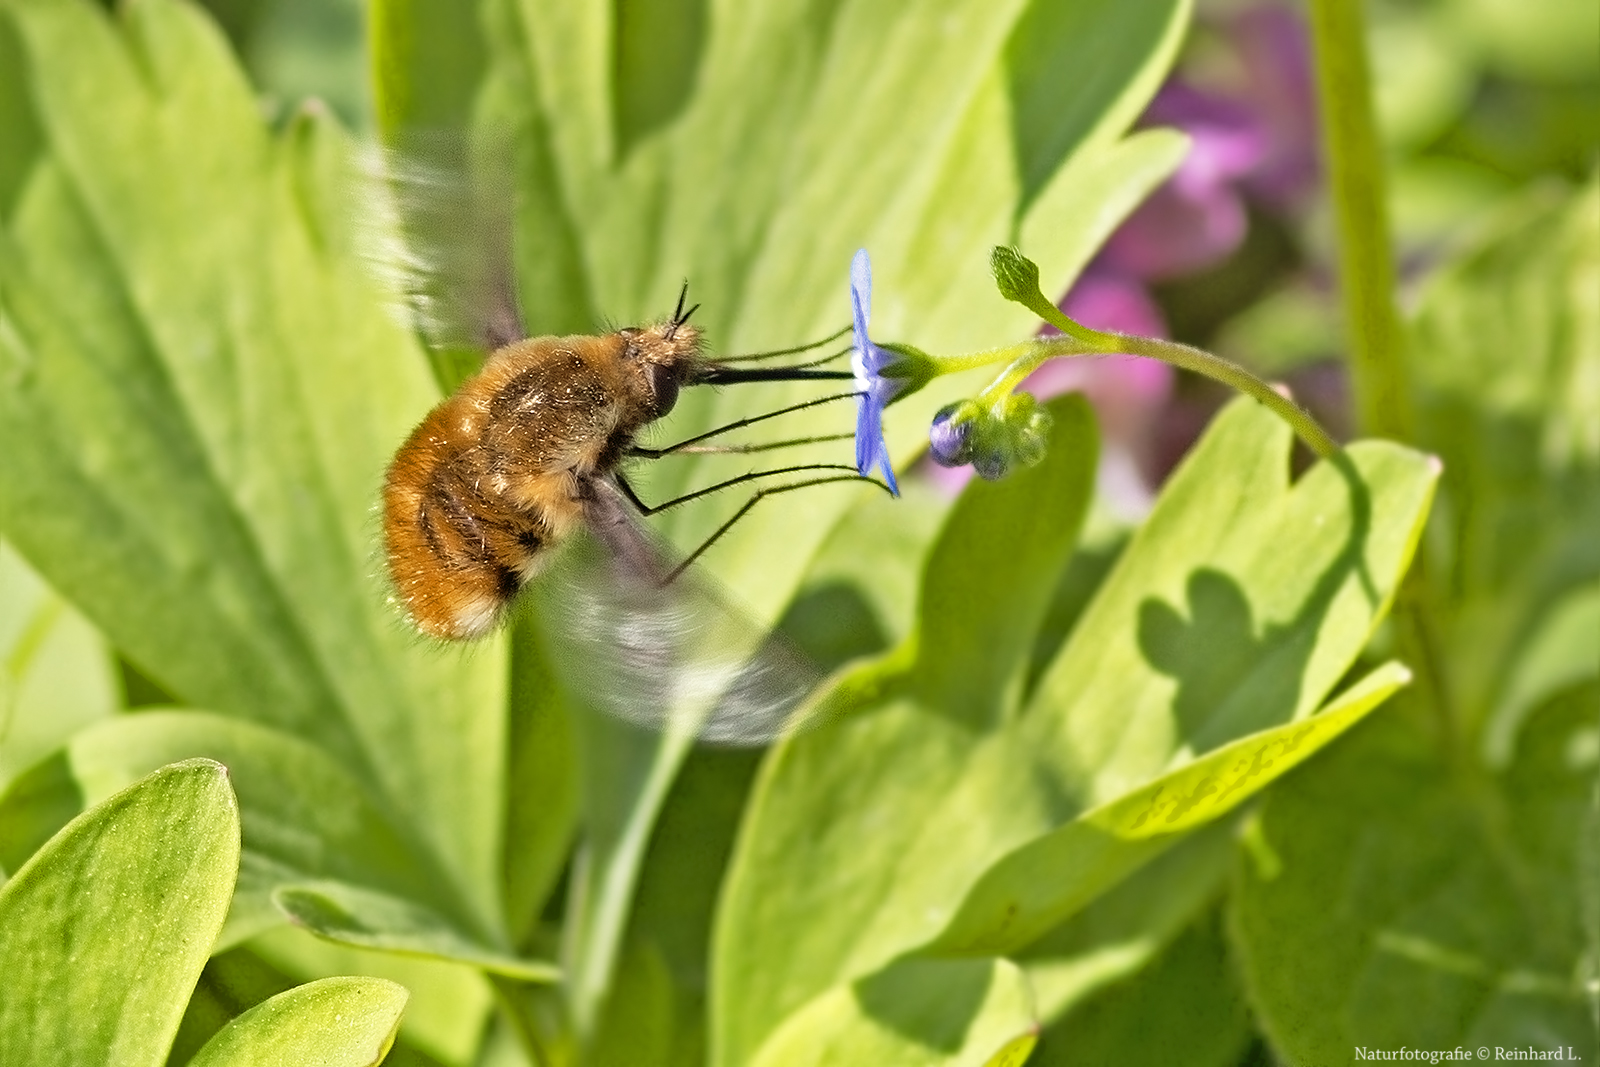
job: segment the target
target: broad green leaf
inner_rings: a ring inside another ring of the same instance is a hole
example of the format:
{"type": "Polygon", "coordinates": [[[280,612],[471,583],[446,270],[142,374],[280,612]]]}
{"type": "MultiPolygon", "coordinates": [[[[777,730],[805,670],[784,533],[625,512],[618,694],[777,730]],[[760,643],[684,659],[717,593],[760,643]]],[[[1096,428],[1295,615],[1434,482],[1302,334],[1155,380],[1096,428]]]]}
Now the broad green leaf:
{"type": "Polygon", "coordinates": [[[1600,675],[1600,592],[1600,584],[1573,590],[1551,607],[1515,661],[1506,680],[1498,703],[1485,726],[1482,749],[1486,764],[1501,770],[1509,761],[1513,741],[1525,717],[1541,703],[1559,691],[1600,675]]]}
{"type": "Polygon", "coordinates": [[[22,48],[11,25],[0,19],[0,226],[6,223],[35,163],[43,149],[43,139],[28,102],[22,48]]]}
{"type": "Polygon", "coordinates": [[[1597,751],[1593,671],[1584,593],[1600,573],[1594,530],[1600,514],[1600,445],[1593,384],[1600,379],[1600,308],[1593,296],[1600,260],[1600,185],[1567,196],[1536,189],[1490,224],[1481,240],[1439,271],[1424,290],[1411,338],[1425,443],[1439,451],[1446,469],[1414,610],[1430,650],[1430,682],[1266,798],[1252,861],[1240,867],[1232,925],[1259,1018],[1282,1056],[1310,1061],[1348,1057],[1349,1047],[1571,1046],[1586,1059],[1596,1055],[1592,988],[1584,988],[1600,949],[1592,918],[1597,851],[1592,796],[1597,751]]]}
{"type": "Polygon", "coordinates": [[[1445,460],[1439,507],[1428,532],[1428,608],[1440,647],[1450,716],[1472,735],[1484,730],[1486,719],[1509,698],[1517,659],[1558,600],[1600,576],[1600,434],[1600,307],[1594,295],[1600,282],[1600,179],[1566,196],[1558,189],[1536,188],[1492,220],[1478,242],[1428,280],[1409,342],[1419,388],[1421,443],[1445,460]]]}
{"type": "Polygon", "coordinates": [[[973,1067],[1021,1067],[1038,1038],[1031,996],[1021,970],[999,959],[959,961],[906,960],[844,987],[828,990],[791,1015],[763,1045],[752,1061],[752,1067],[821,1067],[825,1065],[969,1065],[973,1067]]]}
{"type": "Polygon", "coordinates": [[[277,995],[235,1018],[207,1043],[190,1062],[191,1067],[371,1067],[382,1062],[393,1043],[408,996],[405,988],[379,978],[335,977],[312,982],[277,995]]]}
{"type": "Polygon", "coordinates": [[[1411,679],[1409,671],[1392,662],[1364,678],[1313,717],[1243,737],[1088,812],[1018,849],[991,865],[972,887],[946,929],[925,949],[934,955],[1011,955],[1046,932],[1197,826],[1218,818],[1309,758],[1361,720],[1411,679]]]}
{"type": "Polygon", "coordinates": [[[18,774],[61,744],[74,730],[113,713],[120,703],[111,657],[102,638],[70,605],[48,587],[7,544],[0,540],[0,790],[18,774]]]}
{"type": "Polygon", "coordinates": [[[951,505],[943,492],[923,479],[904,481],[900,498],[877,494],[861,500],[843,516],[820,547],[805,574],[801,588],[780,621],[781,628],[823,670],[835,669],[858,657],[880,653],[904,640],[912,628],[917,589],[927,553],[951,505]]]}
{"type": "Polygon", "coordinates": [[[531,604],[514,621],[511,646],[503,888],[508,928],[513,945],[526,942],[569,857],[580,806],[580,772],[573,719],[575,711],[563,690],[552,682],[555,675],[540,628],[546,624],[531,604]]]}
{"type": "Polygon", "coordinates": [[[1600,826],[1593,809],[1593,788],[1600,765],[1600,734],[1594,714],[1600,690],[1594,682],[1544,706],[1523,726],[1510,767],[1493,777],[1449,764],[1418,725],[1425,721],[1407,699],[1272,791],[1261,808],[1258,856],[1240,859],[1231,920],[1257,1015],[1277,1050],[1292,1062],[1345,1062],[1354,1046],[1383,1048],[1572,1047],[1585,1062],[1600,1054],[1592,1013],[1593,991],[1584,987],[1600,948],[1591,922],[1600,826]]]}
{"type": "Polygon", "coordinates": [[[13,0],[0,9],[25,55],[29,100],[50,152],[33,171],[0,244],[0,441],[9,459],[0,476],[8,538],[143,671],[185,702],[290,731],[325,748],[365,783],[417,847],[434,853],[463,909],[487,930],[499,925],[504,668],[498,642],[467,658],[418,644],[395,620],[373,575],[371,505],[390,451],[437,396],[424,354],[386,314],[356,255],[347,209],[354,149],[329,119],[307,112],[273,135],[217,32],[190,7],[164,0],[132,5],[115,18],[86,3],[13,0]]]}
{"type": "Polygon", "coordinates": [[[1016,954],[1014,958],[1024,969],[1034,991],[1039,1019],[1047,1029],[1066,1013],[1107,987],[1136,977],[1221,896],[1232,867],[1238,819],[1223,819],[1186,837],[1069,919],[1016,954]]]}
{"type": "Polygon", "coordinates": [[[224,768],[209,760],[193,760],[165,767],[75,819],[0,889],[0,974],[4,975],[4,996],[0,998],[0,1063],[163,1064],[190,992],[223,923],[239,862],[239,816],[224,768]]]}
{"type": "Polygon", "coordinates": [[[781,1019],[827,989],[879,968],[937,930],[907,938],[905,927],[922,928],[931,894],[947,894],[972,843],[956,835],[1004,836],[1004,807],[1037,804],[1027,782],[996,744],[984,744],[985,733],[1014,718],[1030,662],[1031,639],[1073,543],[1091,491],[1097,450],[1091,415],[1081,397],[1052,401],[1055,422],[1045,461],[1002,482],[969,484],[928,555],[915,633],[887,655],[845,671],[824,700],[825,726],[780,744],[765,763],[746,815],[718,915],[713,962],[713,1063],[743,1064],[781,1019]],[[857,940],[857,930],[879,926],[884,936],[857,940]],[[896,819],[914,819],[918,829],[888,830],[896,819]],[[882,848],[893,838],[892,857],[882,848]]]}
{"type": "Polygon", "coordinates": [[[1157,507],[1126,549],[1032,697],[1041,754],[1082,809],[1108,801],[1170,769],[1174,757],[1189,758],[1271,725],[1304,719],[1323,703],[1384,615],[1417,543],[1438,472],[1437,461],[1385,442],[1356,442],[1335,459],[1317,464],[1291,486],[1288,476],[1289,429],[1257,405],[1241,399],[1227,409],[1164,489],[1157,507]]]}
{"type": "Polygon", "coordinates": [[[561,979],[560,970],[554,965],[494,951],[465,936],[443,916],[417,903],[346,883],[324,882],[277,886],[271,900],[296,923],[320,937],[355,948],[395,952],[472,965],[487,971],[531,982],[552,982],[561,979]]]}
{"type": "Polygon", "coordinates": [[[1063,452],[1090,463],[1091,450],[1058,440],[1043,469],[995,486],[971,486],[930,558],[920,611],[922,633],[942,638],[933,653],[914,640],[877,663],[846,672],[828,699],[829,725],[784,743],[765,766],[742,830],[719,916],[713,1009],[717,1063],[740,1063],[768,1029],[820,990],[848,982],[939,936],[984,871],[1014,850],[1250,734],[1310,718],[1357,656],[1387,607],[1417,541],[1437,470],[1427,458],[1393,445],[1366,442],[1288,482],[1289,432],[1273,415],[1246,401],[1225,411],[1168,485],[1151,516],[1122,553],[1030,694],[1022,691],[1043,607],[1061,566],[1022,576],[1019,547],[1065,536],[1062,517],[1033,526],[1045,509],[1065,507],[1089,469],[1052,485],[1045,475],[1063,452]],[[952,555],[962,518],[994,523],[989,537],[969,537],[969,558],[952,555]],[[1009,673],[1005,659],[1019,648],[1025,673],[1009,673]]]}
{"type": "MultiPolygon", "coordinates": [[[[64,775],[35,773],[0,800],[0,826],[8,827],[7,839],[39,835],[26,821],[30,811],[56,811],[72,797],[91,805],[164,764],[201,755],[226,764],[239,802],[243,827],[243,851],[238,884],[222,945],[231,945],[285,919],[270,900],[277,886],[316,880],[338,882],[408,900],[449,915],[455,903],[426,853],[419,853],[396,828],[365,787],[322,750],[283,732],[209,713],[186,711],[153,711],[113,718],[76,734],[64,750],[64,775]],[[49,800],[50,787],[67,797],[49,800]]],[[[476,952],[487,952],[468,915],[451,917],[461,940],[480,943],[476,952]]]]}
{"type": "Polygon", "coordinates": [[[758,750],[700,746],[686,760],[664,804],[641,870],[636,902],[629,923],[629,937],[637,942],[622,961],[618,981],[608,1006],[606,1026],[614,1026],[619,1008],[654,1007],[646,998],[631,998],[623,991],[630,982],[649,991],[659,985],[657,971],[664,980],[673,1005],[672,1063],[704,1063],[711,935],[719,893],[739,823],[762,755],[758,750]]]}
{"type": "MultiPolygon", "coordinates": [[[[664,957],[653,945],[636,940],[628,946],[618,964],[616,976],[601,1010],[600,1022],[593,1039],[584,1050],[580,1060],[591,1067],[631,1067],[636,1064],[674,1064],[675,1043],[683,1038],[677,1033],[680,1021],[689,1022],[694,1018],[675,1003],[673,978],[664,957]]],[[[691,1057],[680,1062],[697,1062],[691,1057]]]]}
{"type": "Polygon", "coordinates": [[[1190,1067],[1228,1067],[1240,1063],[1252,1035],[1244,994],[1227,956],[1227,946],[1214,911],[1184,931],[1136,974],[1098,991],[1044,1030],[1037,1050],[1028,1062],[1033,1067],[1092,1067],[1113,1063],[1147,1064],[1180,1063],[1190,1067]]]}
{"type": "Polygon", "coordinates": [[[562,960],[572,1021],[581,1040],[591,1037],[624,942],[638,880],[655,823],[677,774],[692,747],[694,738],[680,729],[656,733],[585,708],[576,722],[584,793],[585,837],[573,861],[572,890],[565,915],[562,960]]]}
{"type": "Polygon", "coordinates": [[[329,976],[358,975],[382,978],[404,987],[410,992],[396,1047],[388,1062],[419,1067],[472,1064],[494,1006],[494,994],[486,974],[467,965],[390,952],[365,951],[322,939],[291,924],[277,928],[246,943],[240,948],[283,977],[283,984],[271,993],[329,976]]]}

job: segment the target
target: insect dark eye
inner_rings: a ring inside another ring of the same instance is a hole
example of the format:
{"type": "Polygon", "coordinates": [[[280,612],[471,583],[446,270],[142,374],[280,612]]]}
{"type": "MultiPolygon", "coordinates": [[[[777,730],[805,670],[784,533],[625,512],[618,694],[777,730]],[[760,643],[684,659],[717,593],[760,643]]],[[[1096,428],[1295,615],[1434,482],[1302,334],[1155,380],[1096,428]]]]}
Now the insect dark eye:
{"type": "Polygon", "coordinates": [[[656,417],[663,416],[672,410],[676,403],[679,393],[679,383],[674,373],[667,367],[657,364],[649,364],[646,369],[656,417]]]}

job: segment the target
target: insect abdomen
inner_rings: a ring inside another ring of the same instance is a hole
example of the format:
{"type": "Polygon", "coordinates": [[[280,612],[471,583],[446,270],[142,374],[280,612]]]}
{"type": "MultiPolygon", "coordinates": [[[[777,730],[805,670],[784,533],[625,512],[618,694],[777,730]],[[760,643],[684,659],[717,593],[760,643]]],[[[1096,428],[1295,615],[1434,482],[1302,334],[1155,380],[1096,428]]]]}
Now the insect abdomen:
{"type": "Polygon", "coordinates": [[[551,546],[582,520],[577,481],[607,449],[615,422],[586,362],[565,349],[499,352],[482,373],[429,414],[394,458],[384,489],[384,529],[389,566],[398,599],[415,625],[430,636],[467,640],[488,633],[523,584],[541,568],[551,546]]]}

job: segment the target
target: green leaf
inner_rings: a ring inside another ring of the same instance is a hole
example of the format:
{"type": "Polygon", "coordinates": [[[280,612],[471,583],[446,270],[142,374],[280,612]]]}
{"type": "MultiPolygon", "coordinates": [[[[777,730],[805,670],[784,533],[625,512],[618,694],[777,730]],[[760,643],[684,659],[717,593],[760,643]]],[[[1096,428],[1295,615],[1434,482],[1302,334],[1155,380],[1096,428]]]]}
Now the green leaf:
{"type": "Polygon", "coordinates": [[[512,944],[526,942],[569,857],[580,808],[580,767],[577,755],[573,706],[559,684],[541,632],[545,622],[532,604],[513,623],[511,646],[503,894],[512,944]]]}
{"type": "Polygon", "coordinates": [[[1042,935],[1191,830],[1232,810],[1343,734],[1410,680],[1410,672],[1393,662],[1366,676],[1313,717],[1241,738],[1082,815],[993,863],[972,887],[948,925],[924,950],[933,954],[1010,955],[1042,935]]]}
{"type": "Polygon", "coordinates": [[[192,1067],[371,1067],[382,1062],[393,1043],[408,995],[403,987],[381,979],[358,977],[335,977],[312,982],[278,994],[232,1020],[189,1061],[192,1067]]]}
{"type": "MultiPolygon", "coordinates": [[[[1289,430],[1252,402],[1226,410],[1168,484],[1152,515],[1120,556],[1031,692],[1023,690],[1046,599],[1056,583],[1092,468],[1092,449],[1064,411],[1045,466],[994,486],[972,486],[953,514],[925,574],[919,638],[871,664],[846,672],[822,705],[828,725],[782,744],[765,766],[743,825],[719,915],[713,1008],[717,1062],[739,1063],[766,1032],[820,991],[852,980],[939,936],[985,871],[1018,848],[1183,768],[1248,735],[1293,722],[1305,726],[1361,650],[1392,597],[1421,530],[1437,469],[1426,457],[1388,444],[1366,442],[1288,482],[1289,430]]],[[[1109,887],[1090,885],[1068,911],[1109,887]]]]}
{"type": "Polygon", "coordinates": [[[1512,765],[1493,778],[1451,767],[1417,728],[1417,707],[1378,717],[1319,761],[1270,792],[1261,810],[1258,851],[1268,862],[1241,862],[1233,902],[1233,926],[1253,1004],[1275,1047],[1292,1062],[1344,1062],[1353,1048],[1572,1047],[1586,1062],[1600,1052],[1592,1020],[1592,991],[1583,987],[1600,944],[1591,923],[1599,829],[1591,802],[1600,744],[1594,713],[1600,690],[1593,682],[1541,708],[1521,731],[1512,765]]]}
{"type": "MultiPolygon", "coordinates": [[[[64,776],[53,781],[53,790],[64,797],[47,803],[49,785],[37,775],[0,799],[0,825],[13,827],[8,836],[24,839],[39,832],[28,825],[29,811],[57,810],[73,796],[93,804],[162,765],[187,757],[206,756],[227,765],[238,800],[243,824],[243,859],[223,946],[232,945],[284,919],[270,899],[277,886],[314,880],[339,882],[406,899],[450,915],[456,901],[439,887],[443,879],[426,853],[419,853],[372,799],[368,790],[324,751],[280,731],[204,712],[152,711],[108,720],[75,734],[64,752],[64,776]]],[[[463,941],[481,941],[469,917],[456,914],[451,918],[463,941]]]]}
{"type": "Polygon", "coordinates": [[[1071,1010],[1113,984],[1136,978],[1221,896],[1233,864],[1239,819],[1223,819],[1188,836],[1069,919],[1014,956],[1024,969],[1035,994],[1039,1017],[1047,1029],[1071,1010]]]}
{"type": "Polygon", "coordinates": [[[1498,703],[1485,726],[1482,745],[1485,762],[1498,769],[1509,763],[1512,743],[1526,716],[1551,695],[1600,675],[1600,609],[1600,583],[1571,591],[1549,610],[1514,662],[1498,703]]]}
{"type": "Polygon", "coordinates": [[[764,1043],[751,1062],[754,1067],[804,1067],[839,1064],[952,1065],[1021,1067],[1037,1039],[1031,996],[1021,971],[1005,960],[936,961],[908,959],[845,987],[828,990],[797,1011],[764,1043]]]}
{"type": "Polygon", "coordinates": [[[1532,190],[1490,221],[1480,239],[1428,281],[1409,341],[1419,387],[1421,441],[1445,460],[1440,499],[1428,536],[1428,609],[1443,656],[1445,711],[1470,735],[1477,735],[1510,695],[1518,659],[1559,599],[1600,576],[1600,434],[1600,309],[1593,296],[1600,265],[1600,179],[1570,193],[1549,186],[1532,190]]]}
{"type": "Polygon", "coordinates": [[[0,226],[7,222],[33,167],[44,147],[42,134],[32,114],[28,99],[22,48],[11,25],[0,19],[0,226]]]}
{"type": "Polygon", "coordinates": [[[239,816],[224,768],[209,760],[192,760],[162,769],[75,819],[0,889],[0,972],[5,975],[5,995],[0,998],[0,1063],[119,1063],[134,1067],[163,1064],[189,996],[224,920],[239,861],[239,816]]]}
{"type": "Polygon", "coordinates": [[[585,841],[574,859],[573,890],[566,915],[562,962],[573,1023],[581,1039],[591,1036],[608,991],[634,903],[634,895],[653,829],[675,778],[693,743],[693,737],[681,730],[656,733],[587,709],[577,721],[585,802],[585,841]]]}
{"type": "Polygon", "coordinates": [[[1241,1062],[1252,1033],[1244,995],[1227,956],[1227,946],[1214,911],[1185,930],[1141,971],[1092,995],[1043,1031],[1038,1049],[1028,1062],[1035,1067],[1071,1067],[1118,1063],[1180,1063],[1193,1067],[1230,1067],[1241,1062]]]}
{"type": "MultiPolygon", "coordinates": [[[[253,939],[236,951],[247,953],[281,977],[282,984],[268,994],[327,976],[356,975],[383,978],[405,987],[410,993],[392,1061],[398,1064],[470,1064],[494,1010],[494,992],[484,972],[466,965],[410,955],[358,949],[320,938],[297,926],[286,924],[253,939]],[[424,1054],[417,1058],[402,1058],[401,1051],[424,1054]]],[[[247,1003],[252,1004],[264,998],[258,996],[247,1003]]],[[[547,986],[521,987],[544,990],[547,986]]]]}
{"type": "Polygon", "coordinates": [[[300,885],[282,885],[273,891],[272,900],[292,920],[318,936],[351,947],[389,951],[475,965],[483,970],[531,982],[552,982],[560,980],[561,970],[554,965],[495,952],[463,936],[458,928],[437,913],[413,902],[345,883],[325,882],[300,885]]]}
{"type": "Polygon", "coordinates": [[[287,730],[326,749],[362,782],[419,848],[433,852],[451,890],[484,930],[498,927],[505,670],[498,642],[469,659],[420,645],[397,624],[372,573],[371,503],[392,449],[437,395],[425,356],[391,319],[359,260],[345,202],[354,183],[353,147],[327,117],[307,112],[273,135],[219,35],[193,8],[162,0],[130,6],[115,19],[88,3],[15,0],[0,10],[25,54],[30,102],[50,152],[34,169],[0,244],[0,444],[0,499],[9,538],[50,583],[78,606],[139,669],[186,703],[287,730]]]}
{"type": "Polygon", "coordinates": [[[1571,194],[1535,189],[1487,227],[1482,239],[1430,279],[1411,333],[1425,441],[1445,459],[1439,506],[1430,526],[1414,617],[1428,638],[1430,681],[1266,797],[1250,861],[1239,871],[1232,926],[1257,1015],[1282,1057],[1309,1062],[1347,1059],[1350,1047],[1571,1047],[1587,1060],[1597,1056],[1591,978],[1600,947],[1593,911],[1600,849],[1592,796],[1599,746],[1587,593],[1600,573],[1600,550],[1591,534],[1600,520],[1600,428],[1592,384],[1600,374],[1600,307],[1592,298],[1600,256],[1600,183],[1571,194]]]}
{"type": "Polygon", "coordinates": [[[7,544],[0,540],[0,790],[26,768],[60,745],[74,730],[113,713],[120,703],[111,657],[101,636],[68,604],[48,587],[7,544]]]}
{"type": "Polygon", "coordinates": [[[747,811],[718,916],[713,973],[713,1062],[743,1063],[781,1018],[824,990],[876,969],[937,931],[925,928],[929,895],[943,896],[960,877],[974,841],[957,840],[951,828],[1004,836],[1008,805],[1033,802],[1027,782],[996,744],[983,744],[984,732],[1014,719],[1031,659],[1032,640],[1074,541],[1091,491],[1097,448],[1090,412],[1080,396],[1053,400],[1054,424],[1049,451],[1041,464],[998,483],[972,483],[959,500],[927,558],[915,635],[882,658],[845,671],[822,701],[825,726],[780,744],[766,763],[747,811]],[[881,852],[889,821],[904,818],[922,829],[904,828],[891,860],[881,852]],[[874,926],[880,936],[856,940],[860,926],[874,926]],[[849,826],[852,815],[873,825],[849,826]]]}

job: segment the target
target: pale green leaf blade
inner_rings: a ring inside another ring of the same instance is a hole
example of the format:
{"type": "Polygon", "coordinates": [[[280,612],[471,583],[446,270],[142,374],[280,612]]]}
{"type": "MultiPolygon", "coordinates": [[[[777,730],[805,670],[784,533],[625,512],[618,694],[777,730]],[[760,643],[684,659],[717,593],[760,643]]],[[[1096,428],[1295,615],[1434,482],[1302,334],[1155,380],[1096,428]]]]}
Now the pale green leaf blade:
{"type": "Polygon", "coordinates": [[[1091,415],[1080,397],[1055,400],[1051,447],[1042,464],[997,483],[972,483],[952,510],[925,563],[916,634],[883,657],[845,670],[821,704],[824,727],[782,743],[764,766],[745,816],[717,918],[712,974],[714,1060],[743,1063],[772,1026],[811,998],[873,970],[932,936],[952,888],[972,877],[973,852],[986,857],[1049,822],[1031,776],[1022,774],[998,727],[1015,716],[1031,661],[1032,638],[1073,545],[1091,492],[1097,446],[1091,415]]]}
{"type": "Polygon", "coordinates": [[[1600,583],[1572,590],[1551,607],[1519,653],[1505,681],[1501,696],[1485,725],[1482,747],[1486,764],[1501,769],[1509,762],[1513,741],[1526,716],[1546,699],[1566,688],[1600,675],[1600,583]]]}
{"type": "MultiPolygon", "coordinates": [[[[746,818],[718,926],[714,1021],[723,1062],[738,1062],[752,1036],[822,988],[850,980],[939,935],[974,881],[1006,853],[1243,735],[1309,716],[1358,654],[1392,597],[1421,529],[1437,468],[1424,456],[1388,445],[1368,442],[1288,483],[1289,432],[1271,413],[1241,402],[1224,413],[1169,484],[1152,517],[1121,555],[1019,714],[992,714],[1007,705],[1004,693],[992,693],[942,706],[943,684],[921,684],[913,648],[844,675],[833,694],[835,723],[785,745],[767,766],[746,818]],[[1177,632],[1198,635],[1188,661],[1167,655],[1185,647],[1177,632]],[[1191,623],[1162,601],[1184,601],[1191,623]]],[[[969,563],[971,633],[999,632],[1032,610],[1035,585],[982,584],[982,575],[1006,565],[969,563]]],[[[997,654],[969,636],[941,647],[929,678],[947,679],[963,656],[997,654]]],[[[1016,551],[1003,532],[994,539],[997,551],[1016,551]]],[[[1051,490],[1041,484],[1031,499],[1051,501],[1051,490]]]]}
{"type": "Polygon", "coordinates": [[[121,702],[110,652],[103,639],[87,621],[36,575],[9,545],[0,540],[0,791],[18,774],[61,744],[74,730],[114,713],[121,702]]]}
{"type": "MultiPolygon", "coordinates": [[[[449,915],[457,906],[429,855],[418,851],[362,783],[323,750],[283,732],[210,713],[190,711],[151,711],[112,719],[75,734],[64,751],[66,778],[57,787],[91,805],[165,764],[192,757],[209,757],[227,766],[241,812],[244,854],[223,945],[230,945],[284,919],[271,903],[271,892],[280,884],[318,880],[341,881],[413,900],[449,915]]],[[[26,809],[43,807],[44,783],[0,797],[0,826],[25,827],[26,809]]],[[[454,923],[471,931],[471,916],[456,913],[454,923]]]]}
{"type": "Polygon", "coordinates": [[[1600,282],[1600,177],[1573,191],[1551,186],[1533,188],[1489,221],[1479,239],[1427,281],[1408,342],[1418,384],[1421,441],[1446,463],[1439,505],[1429,532],[1430,607],[1449,653],[1444,661],[1453,713],[1474,734],[1505,700],[1517,658],[1557,601],[1573,589],[1600,578],[1600,508],[1600,306],[1594,295],[1600,282]]]}
{"type": "Polygon", "coordinates": [[[405,988],[382,979],[359,977],[333,977],[302,985],[270,998],[233,1019],[190,1059],[191,1067],[373,1067],[383,1061],[393,1043],[408,996],[405,988]]]}
{"type": "Polygon", "coordinates": [[[6,988],[0,1000],[0,1063],[117,1063],[136,1067],[163,1064],[190,993],[224,920],[239,860],[239,816],[224,768],[212,761],[195,760],[166,767],[74,820],[0,889],[0,969],[6,988]]]}
{"type": "Polygon", "coordinates": [[[561,979],[561,970],[555,964],[511,956],[472,940],[444,917],[420,904],[338,881],[279,886],[272,893],[273,902],[295,922],[320,937],[352,947],[394,952],[473,965],[489,972],[530,982],[555,982],[561,979]]]}
{"type": "Polygon", "coordinates": [[[545,624],[539,612],[529,607],[514,621],[511,639],[503,894],[511,943],[522,944],[532,930],[569,857],[580,809],[580,767],[576,747],[575,707],[559,686],[540,631],[545,624]]]}
{"type": "Polygon", "coordinates": [[[1073,637],[1040,679],[1029,716],[1041,757],[1085,809],[1110,800],[1168,770],[1175,757],[1197,756],[1244,734],[1311,715],[1350,666],[1385,613],[1415,549],[1438,475],[1438,461],[1385,442],[1359,442],[1288,483],[1289,429],[1261,406],[1241,399],[1225,410],[1163,491],[1160,501],[1087,608],[1073,637]]]}
{"type": "Polygon", "coordinates": [[[751,1062],[754,1067],[822,1067],[826,1065],[872,1065],[893,1063],[907,1067],[1020,1067],[1038,1039],[1031,994],[1022,971],[1006,960],[958,961],[906,960],[844,987],[828,990],[792,1014],[763,1045],[751,1062]]]}
{"type": "MultiPolygon", "coordinates": [[[[322,939],[295,925],[284,925],[249,941],[241,948],[280,976],[279,992],[299,984],[330,976],[355,975],[382,978],[407,988],[410,994],[401,1025],[399,1045],[423,1052],[443,1064],[468,1063],[482,1039],[486,1023],[494,1011],[494,993],[483,971],[467,964],[383,951],[368,951],[322,939]]],[[[391,1057],[397,1063],[412,1062],[397,1055],[391,1057]]]]}
{"type": "Polygon", "coordinates": [[[1046,1029],[1109,986],[1135,979],[1220,897],[1232,870],[1239,820],[1227,819],[1196,831],[1118,884],[1114,892],[1105,894],[1015,955],[1034,989],[1039,1017],[1046,1029]]]}
{"type": "Polygon", "coordinates": [[[1215,908],[1165,946],[1139,972],[1093,993],[1060,1019],[1046,1026],[1030,1063],[1034,1067],[1095,1067],[1109,1063],[1183,1064],[1187,1067],[1232,1067],[1242,1062],[1253,1034],[1244,995],[1227,954],[1227,947],[1215,908]]]}
{"type": "Polygon", "coordinates": [[[1598,945],[1591,921],[1600,828],[1592,803],[1600,750],[1594,712],[1600,689],[1592,682],[1546,704],[1524,725],[1511,766],[1488,781],[1466,779],[1441,758],[1431,738],[1418,729],[1422,709],[1405,700],[1267,795],[1254,848],[1241,857],[1231,923],[1253,1005],[1275,1048],[1294,1062],[1338,1062],[1353,1048],[1571,1047],[1586,1062],[1600,1052],[1593,1020],[1594,990],[1585,986],[1598,945]]]}
{"type": "Polygon", "coordinates": [[[933,954],[1010,955],[1030,943],[1193,829],[1230,811],[1315,754],[1360,721],[1410,680],[1410,671],[1392,662],[1366,676],[1312,717],[1240,738],[1145,784],[1031,842],[992,865],[972,887],[947,928],[924,950],[933,954]]]}
{"type": "Polygon", "coordinates": [[[348,761],[433,851],[483,926],[497,924],[504,680],[498,643],[469,660],[419,646],[396,621],[374,576],[371,506],[391,451],[437,396],[424,354],[386,312],[358,257],[349,217],[354,148],[327,118],[306,113],[276,136],[264,127],[253,96],[216,33],[195,10],[162,0],[131,6],[118,23],[86,4],[29,2],[7,7],[28,55],[31,97],[52,149],[50,166],[35,174],[5,249],[0,355],[8,374],[0,423],[12,456],[0,484],[17,546],[148,674],[188,702],[297,731],[348,761]]]}

